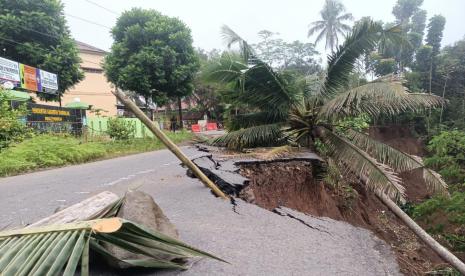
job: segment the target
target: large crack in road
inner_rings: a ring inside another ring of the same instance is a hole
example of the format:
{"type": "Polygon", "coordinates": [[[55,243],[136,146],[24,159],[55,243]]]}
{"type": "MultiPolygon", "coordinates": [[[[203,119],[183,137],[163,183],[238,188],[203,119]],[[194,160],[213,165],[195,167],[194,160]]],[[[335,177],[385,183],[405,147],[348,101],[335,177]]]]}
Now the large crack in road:
{"type": "MultiPolygon", "coordinates": [[[[289,213],[292,215],[319,229],[313,229],[290,217],[283,217],[239,199],[235,199],[234,211],[231,202],[214,197],[198,180],[186,176],[186,171],[169,151],[158,151],[80,165],[56,169],[0,179],[0,225],[18,226],[23,223],[28,223],[49,215],[60,205],[70,205],[101,191],[108,190],[122,195],[128,188],[138,187],[151,195],[178,229],[182,240],[188,243],[226,259],[230,264],[204,259],[194,263],[188,271],[169,271],[155,272],[151,270],[125,271],[123,275],[308,275],[399,275],[399,270],[395,258],[388,246],[367,230],[355,227],[344,222],[311,217],[300,213],[289,213]],[[321,231],[324,228],[330,235],[321,231]]],[[[92,275],[117,275],[117,272],[103,268],[92,271],[92,275]]],[[[182,150],[192,157],[200,155],[196,149],[184,147],[182,150]]]]}

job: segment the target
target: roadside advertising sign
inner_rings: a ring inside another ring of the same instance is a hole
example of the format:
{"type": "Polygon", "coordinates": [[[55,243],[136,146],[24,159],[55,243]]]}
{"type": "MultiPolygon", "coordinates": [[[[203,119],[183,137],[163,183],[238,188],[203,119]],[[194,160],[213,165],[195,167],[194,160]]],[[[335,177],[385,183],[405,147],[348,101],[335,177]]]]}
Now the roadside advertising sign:
{"type": "Polygon", "coordinates": [[[20,74],[19,63],[8,59],[2,58],[0,56],[0,81],[1,83],[6,82],[10,82],[14,84],[16,86],[20,86],[20,74]]]}
{"type": "Polygon", "coordinates": [[[37,74],[38,69],[34,67],[22,64],[20,64],[21,85],[21,88],[32,91],[41,91],[40,86],[40,75],[37,74]]]}
{"type": "Polygon", "coordinates": [[[57,75],[43,70],[39,70],[40,72],[40,78],[41,88],[42,88],[40,92],[49,93],[56,93],[58,90],[58,80],[57,75]]]}
{"type": "Polygon", "coordinates": [[[12,83],[14,87],[19,87],[30,91],[41,92],[45,93],[56,94],[58,90],[58,78],[57,74],[56,74],[14,61],[4,58],[0,57],[0,84],[7,83],[11,85],[12,83]]]}

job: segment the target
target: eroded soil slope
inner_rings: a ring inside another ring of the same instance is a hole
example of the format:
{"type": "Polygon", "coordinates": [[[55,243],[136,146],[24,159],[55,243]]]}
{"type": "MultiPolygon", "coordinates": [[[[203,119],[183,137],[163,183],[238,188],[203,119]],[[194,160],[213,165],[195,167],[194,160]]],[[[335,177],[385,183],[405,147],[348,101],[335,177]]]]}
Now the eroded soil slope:
{"type": "Polygon", "coordinates": [[[313,179],[309,162],[295,161],[291,162],[280,162],[264,164],[257,164],[242,166],[240,173],[250,179],[249,185],[241,192],[241,196],[248,201],[268,210],[273,210],[281,205],[307,214],[344,221],[371,230],[380,238],[386,241],[395,250],[397,259],[402,272],[406,275],[421,275],[443,265],[443,261],[422,242],[405,226],[371,193],[367,193],[359,183],[349,180],[354,188],[344,187],[335,188],[313,179]]]}

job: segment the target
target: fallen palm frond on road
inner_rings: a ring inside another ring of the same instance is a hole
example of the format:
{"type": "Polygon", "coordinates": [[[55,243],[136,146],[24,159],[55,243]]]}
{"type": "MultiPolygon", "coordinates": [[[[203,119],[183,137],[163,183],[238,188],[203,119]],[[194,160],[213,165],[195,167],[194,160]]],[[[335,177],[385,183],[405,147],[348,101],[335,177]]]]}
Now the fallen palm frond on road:
{"type": "Polygon", "coordinates": [[[107,258],[137,266],[156,268],[172,268],[187,269],[184,262],[187,258],[196,257],[207,257],[223,261],[223,260],[208,253],[192,247],[180,241],[155,231],[149,230],[142,226],[120,218],[110,218],[50,226],[27,228],[0,232],[0,275],[56,275],[63,271],[63,275],[74,275],[80,261],[81,271],[82,276],[89,275],[89,248],[107,258]],[[130,260],[120,260],[113,256],[103,245],[111,244],[129,252],[144,255],[144,259],[130,260]]]}

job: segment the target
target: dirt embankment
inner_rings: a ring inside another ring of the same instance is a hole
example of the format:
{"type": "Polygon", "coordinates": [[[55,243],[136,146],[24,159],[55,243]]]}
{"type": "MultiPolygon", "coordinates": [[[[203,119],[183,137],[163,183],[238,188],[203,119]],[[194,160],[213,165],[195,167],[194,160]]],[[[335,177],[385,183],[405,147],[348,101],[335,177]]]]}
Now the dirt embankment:
{"type": "MultiPolygon", "coordinates": [[[[391,125],[393,126],[371,127],[369,130],[369,135],[373,138],[403,152],[417,156],[422,157],[426,154],[424,141],[414,135],[412,129],[409,127],[405,126],[391,125]]],[[[407,198],[412,202],[417,203],[427,198],[431,197],[431,193],[427,189],[420,170],[413,170],[415,171],[401,173],[400,176],[403,180],[403,183],[406,189],[407,198]]]]}
{"type": "MultiPolygon", "coordinates": [[[[385,207],[373,193],[367,192],[360,182],[355,179],[346,178],[346,184],[336,187],[314,180],[312,176],[311,163],[294,161],[242,166],[241,174],[250,179],[250,183],[241,194],[243,198],[269,210],[283,206],[316,216],[325,216],[333,219],[345,221],[357,226],[371,230],[379,237],[391,245],[395,252],[402,272],[407,275],[421,275],[445,265],[442,259],[413,234],[400,220],[385,207]]],[[[376,127],[369,130],[370,136],[395,148],[413,155],[421,156],[425,155],[424,144],[420,139],[414,136],[408,127],[396,126],[376,127]]],[[[432,195],[426,190],[420,170],[401,174],[406,188],[407,198],[414,203],[423,200],[432,195]]]]}
{"type": "Polygon", "coordinates": [[[405,226],[371,193],[367,193],[362,185],[352,182],[353,189],[347,186],[336,189],[322,182],[314,181],[311,172],[311,164],[307,162],[294,162],[281,162],[266,164],[259,164],[243,166],[240,173],[250,179],[249,185],[245,188],[241,194],[243,198],[263,208],[270,210],[283,206],[308,214],[325,217],[348,222],[354,225],[368,229],[392,246],[396,254],[401,271],[406,275],[421,275],[443,264],[442,260],[423,243],[405,226]]]}

